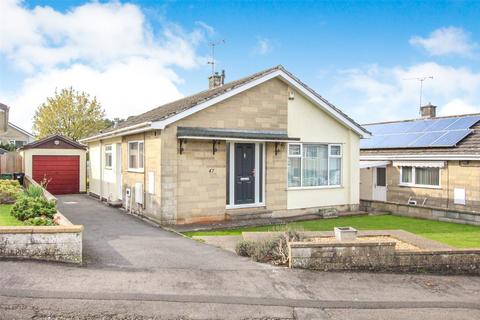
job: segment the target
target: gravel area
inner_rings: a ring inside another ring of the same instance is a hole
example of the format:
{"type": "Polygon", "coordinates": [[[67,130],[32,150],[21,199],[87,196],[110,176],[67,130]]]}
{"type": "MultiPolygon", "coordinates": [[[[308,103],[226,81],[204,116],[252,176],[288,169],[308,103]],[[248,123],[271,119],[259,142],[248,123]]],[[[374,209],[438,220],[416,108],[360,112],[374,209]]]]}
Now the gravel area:
{"type": "MultiPolygon", "coordinates": [[[[396,243],[395,250],[408,250],[417,251],[421,249],[416,246],[393,237],[389,236],[361,236],[356,238],[356,242],[379,242],[392,241],[396,243]]],[[[336,237],[318,237],[309,239],[309,241],[324,243],[333,243],[337,242],[336,237]]]]}

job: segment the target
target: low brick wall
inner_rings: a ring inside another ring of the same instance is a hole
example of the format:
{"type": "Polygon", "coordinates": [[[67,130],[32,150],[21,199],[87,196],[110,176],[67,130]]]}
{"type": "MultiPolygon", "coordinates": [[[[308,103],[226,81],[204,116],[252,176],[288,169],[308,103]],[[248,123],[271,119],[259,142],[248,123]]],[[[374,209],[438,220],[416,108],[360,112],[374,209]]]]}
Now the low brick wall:
{"type": "Polygon", "coordinates": [[[55,226],[27,226],[5,227],[0,226],[0,258],[12,258],[29,259],[64,262],[71,263],[82,263],[82,238],[83,226],[79,225],[73,225],[60,213],[56,213],[55,220],[61,225],[55,226]]]}
{"type": "Polygon", "coordinates": [[[366,200],[361,200],[360,209],[369,212],[381,211],[390,212],[395,215],[406,216],[441,221],[480,226],[480,212],[474,212],[454,210],[450,210],[442,208],[414,205],[410,205],[401,203],[366,200]]]}
{"type": "Polygon", "coordinates": [[[427,272],[447,274],[467,274],[480,275],[480,249],[448,250],[395,251],[395,242],[385,241],[383,242],[346,242],[326,243],[304,242],[293,242],[289,244],[290,268],[298,268],[331,271],[363,271],[406,272],[427,272]]]}

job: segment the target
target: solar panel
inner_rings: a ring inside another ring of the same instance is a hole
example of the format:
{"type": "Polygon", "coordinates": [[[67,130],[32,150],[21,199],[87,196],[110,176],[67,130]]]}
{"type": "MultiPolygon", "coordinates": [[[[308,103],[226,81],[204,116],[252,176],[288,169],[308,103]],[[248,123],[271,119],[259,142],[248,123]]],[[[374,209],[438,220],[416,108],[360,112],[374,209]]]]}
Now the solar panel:
{"type": "Polygon", "coordinates": [[[448,127],[447,126],[447,130],[449,130],[464,129],[462,130],[468,129],[480,120],[480,116],[470,116],[472,117],[468,117],[460,118],[455,122],[448,127]]]}
{"type": "Polygon", "coordinates": [[[457,130],[455,131],[449,131],[447,132],[438,139],[429,145],[429,146],[436,147],[445,146],[443,147],[453,146],[455,145],[464,138],[470,133],[473,131],[471,130],[457,130]]]}
{"type": "Polygon", "coordinates": [[[373,136],[371,139],[363,139],[361,142],[361,149],[368,149],[409,148],[434,147],[451,147],[455,145],[473,131],[468,129],[480,121],[480,116],[474,116],[454,117],[450,118],[430,119],[422,119],[410,121],[366,125],[365,128],[371,132],[373,136]]]}
{"type": "Polygon", "coordinates": [[[439,138],[446,133],[444,132],[446,131],[437,131],[435,132],[427,132],[425,133],[420,137],[416,140],[409,144],[408,147],[424,147],[428,146],[439,138]]]}
{"type": "Polygon", "coordinates": [[[457,121],[457,118],[448,118],[444,119],[435,119],[433,124],[428,128],[428,131],[440,131],[445,129],[452,124],[457,121]]]}

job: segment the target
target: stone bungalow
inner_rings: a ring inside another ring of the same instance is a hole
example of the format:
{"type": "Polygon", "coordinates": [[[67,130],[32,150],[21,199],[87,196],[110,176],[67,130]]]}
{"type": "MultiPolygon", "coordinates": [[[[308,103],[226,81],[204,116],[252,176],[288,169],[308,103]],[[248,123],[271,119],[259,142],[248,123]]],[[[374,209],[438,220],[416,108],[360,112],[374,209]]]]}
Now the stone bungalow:
{"type": "Polygon", "coordinates": [[[361,142],[361,186],[360,195],[361,199],[404,204],[445,209],[453,211],[459,211],[480,212],[480,114],[472,114],[444,117],[436,117],[436,107],[431,105],[421,107],[421,119],[398,121],[365,125],[365,128],[372,132],[373,138],[361,142]]]}
{"type": "Polygon", "coordinates": [[[278,66],[229,83],[223,84],[224,75],[214,74],[209,79],[209,89],[130,118],[112,128],[82,140],[89,148],[90,163],[89,173],[90,193],[105,201],[122,206],[163,224],[175,224],[216,221],[247,214],[280,216],[317,212],[320,208],[333,207],[343,211],[357,209],[359,204],[359,143],[361,138],[370,136],[368,132],[346,115],[282,67],[278,66]]]}

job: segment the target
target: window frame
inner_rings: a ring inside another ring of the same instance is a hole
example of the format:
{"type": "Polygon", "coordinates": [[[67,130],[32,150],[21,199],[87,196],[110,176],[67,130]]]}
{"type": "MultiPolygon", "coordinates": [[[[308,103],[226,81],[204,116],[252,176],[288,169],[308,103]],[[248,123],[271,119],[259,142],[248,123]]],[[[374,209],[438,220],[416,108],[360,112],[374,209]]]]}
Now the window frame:
{"type": "Polygon", "coordinates": [[[416,168],[418,167],[412,166],[401,166],[400,169],[399,186],[408,187],[428,188],[433,189],[440,189],[442,188],[441,183],[441,177],[442,169],[438,167],[430,167],[438,170],[438,175],[439,181],[438,185],[418,184],[416,182],[416,168]],[[403,182],[403,168],[405,167],[411,167],[412,169],[412,182],[403,182]]]}
{"type": "Polygon", "coordinates": [[[27,144],[27,141],[23,140],[18,140],[12,139],[14,140],[9,140],[9,144],[14,146],[14,147],[18,149],[18,148],[22,147],[27,144]],[[17,145],[17,142],[21,142],[22,143],[21,145],[17,145]]]}
{"type": "Polygon", "coordinates": [[[144,158],[145,152],[145,145],[144,140],[131,140],[133,141],[128,141],[127,148],[127,157],[128,171],[133,172],[144,172],[145,163],[144,158]],[[131,150],[130,149],[130,145],[136,143],[138,144],[137,151],[137,157],[138,167],[134,168],[130,166],[130,154],[131,150]],[[142,145],[142,167],[139,166],[140,162],[140,149],[139,147],[141,143],[142,145]]]}
{"type": "Polygon", "coordinates": [[[288,143],[287,150],[287,190],[317,189],[324,189],[343,188],[343,145],[340,143],[313,143],[309,142],[307,143],[296,142],[294,143],[288,143]],[[303,153],[304,145],[326,145],[328,150],[327,153],[327,185],[311,186],[303,186],[303,153]],[[288,176],[289,168],[288,163],[288,158],[300,158],[300,186],[288,186],[288,176]],[[340,159],[340,184],[330,184],[330,158],[340,159]],[[290,146],[299,144],[300,148],[300,154],[290,155],[290,146]],[[340,149],[340,155],[334,155],[330,152],[333,146],[338,146],[340,149]]]}
{"type": "Polygon", "coordinates": [[[113,165],[113,145],[111,144],[109,144],[104,146],[104,168],[107,169],[112,169],[113,165]],[[107,155],[111,156],[110,157],[110,165],[107,165],[107,155]],[[108,146],[110,150],[107,150],[108,146]]]}

